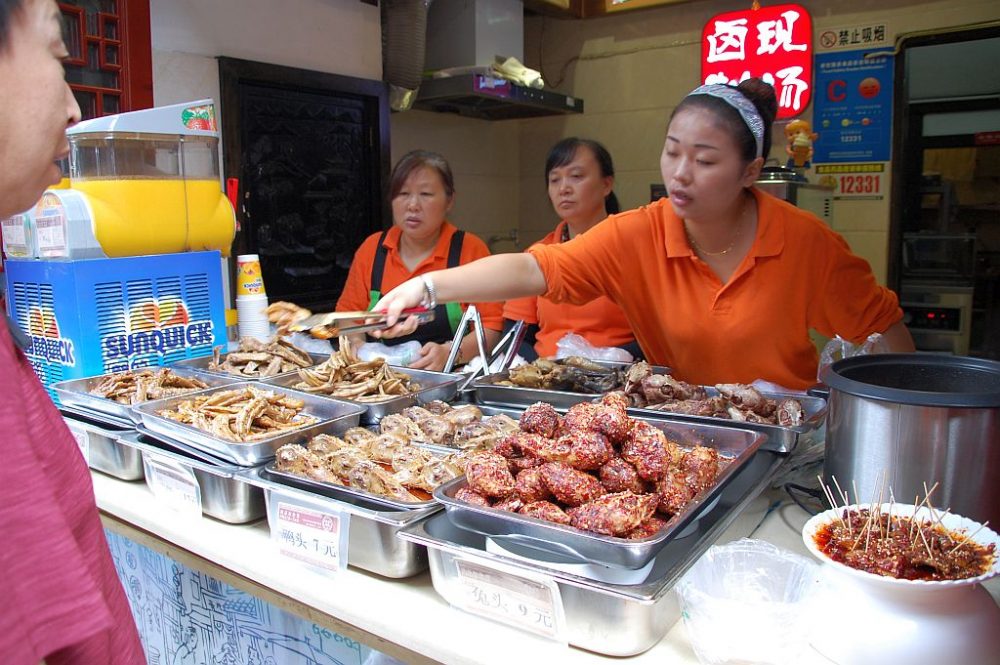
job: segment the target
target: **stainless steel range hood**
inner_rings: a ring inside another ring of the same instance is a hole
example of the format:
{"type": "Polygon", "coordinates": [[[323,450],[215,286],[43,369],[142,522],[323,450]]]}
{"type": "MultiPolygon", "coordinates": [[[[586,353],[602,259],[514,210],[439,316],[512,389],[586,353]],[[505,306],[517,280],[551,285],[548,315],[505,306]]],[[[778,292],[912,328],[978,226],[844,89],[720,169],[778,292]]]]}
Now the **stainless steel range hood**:
{"type": "Polygon", "coordinates": [[[525,87],[506,80],[481,74],[471,73],[452,77],[425,79],[420,86],[414,108],[433,111],[456,113],[463,116],[489,120],[500,120],[537,117],[584,112],[583,100],[552,91],[525,87]]]}

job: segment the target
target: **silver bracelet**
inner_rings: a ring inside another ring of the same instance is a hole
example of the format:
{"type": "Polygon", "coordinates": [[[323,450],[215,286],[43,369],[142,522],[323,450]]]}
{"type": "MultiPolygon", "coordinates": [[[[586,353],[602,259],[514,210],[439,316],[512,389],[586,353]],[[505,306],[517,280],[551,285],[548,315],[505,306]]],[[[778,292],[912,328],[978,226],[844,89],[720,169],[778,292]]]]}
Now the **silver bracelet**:
{"type": "Polygon", "coordinates": [[[421,304],[429,310],[434,310],[437,304],[436,291],[432,279],[427,274],[419,275],[419,277],[423,282],[426,294],[426,299],[421,304]]]}

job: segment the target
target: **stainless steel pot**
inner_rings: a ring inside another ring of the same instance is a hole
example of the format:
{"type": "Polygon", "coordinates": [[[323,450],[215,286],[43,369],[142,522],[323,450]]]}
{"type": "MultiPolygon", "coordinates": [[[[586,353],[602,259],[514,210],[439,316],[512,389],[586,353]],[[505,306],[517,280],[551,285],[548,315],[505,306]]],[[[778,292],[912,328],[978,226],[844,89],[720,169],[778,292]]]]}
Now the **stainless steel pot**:
{"type": "Polygon", "coordinates": [[[886,502],[890,487],[897,503],[911,503],[917,495],[922,501],[927,487],[940,483],[931,500],[936,506],[981,522],[1000,523],[1000,362],[957,356],[938,356],[915,354],[884,354],[843,359],[826,368],[822,380],[830,387],[824,471],[824,481],[833,488],[833,479],[863,503],[878,499],[878,479],[885,472],[886,502]]]}

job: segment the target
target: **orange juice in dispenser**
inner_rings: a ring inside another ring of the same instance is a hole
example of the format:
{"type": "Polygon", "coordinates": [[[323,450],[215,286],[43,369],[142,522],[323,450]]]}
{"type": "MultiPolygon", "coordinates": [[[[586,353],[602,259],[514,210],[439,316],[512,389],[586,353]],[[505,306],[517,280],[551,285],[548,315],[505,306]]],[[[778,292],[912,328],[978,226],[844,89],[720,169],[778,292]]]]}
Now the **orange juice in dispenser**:
{"type": "Polygon", "coordinates": [[[85,196],[90,210],[93,234],[107,256],[116,257],[218,249],[228,257],[235,230],[234,211],[221,189],[219,170],[218,137],[213,100],[192,102],[102,117],[82,122],[67,131],[70,144],[70,187],[85,196]]]}

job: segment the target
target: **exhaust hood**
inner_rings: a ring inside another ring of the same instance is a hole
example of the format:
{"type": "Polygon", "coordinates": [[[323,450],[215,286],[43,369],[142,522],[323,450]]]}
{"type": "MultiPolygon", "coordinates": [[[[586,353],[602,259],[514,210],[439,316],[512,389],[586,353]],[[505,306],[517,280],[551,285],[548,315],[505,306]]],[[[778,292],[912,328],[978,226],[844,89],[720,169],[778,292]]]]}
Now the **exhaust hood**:
{"type": "Polygon", "coordinates": [[[552,91],[521,86],[510,81],[478,73],[472,73],[449,77],[426,79],[421,83],[413,108],[433,111],[456,113],[462,116],[490,120],[500,120],[537,117],[584,112],[583,100],[552,91]]]}

